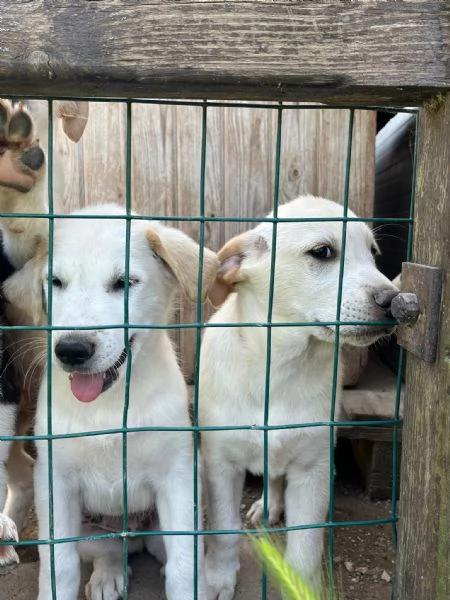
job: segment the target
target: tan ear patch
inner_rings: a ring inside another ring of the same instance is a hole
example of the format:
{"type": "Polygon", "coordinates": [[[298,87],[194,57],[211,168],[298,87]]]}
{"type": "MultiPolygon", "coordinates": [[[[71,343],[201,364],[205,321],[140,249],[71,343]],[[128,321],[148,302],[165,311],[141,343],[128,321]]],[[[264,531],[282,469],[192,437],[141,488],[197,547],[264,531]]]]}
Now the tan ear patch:
{"type": "Polygon", "coordinates": [[[43,241],[39,243],[35,256],[31,259],[19,270],[12,275],[4,282],[3,287],[4,296],[11,305],[7,312],[8,315],[14,315],[13,320],[22,324],[44,325],[47,321],[47,317],[46,312],[43,307],[42,296],[42,282],[41,275],[42,269],[48,254],[46,241],[43,241]]]}
{"type": "Polygon", "coordinates": [[[73,101],[58,101],[55,106],[57,115],[62,121],[63,130],[67,137],[74,142],[78,142],[82,136],[88,120],[89,110],[89,102],[73,101]]]}
{"type": "Polygon", "coordinates": [[[229,294],[233,293],[235,284],[243,281],[240,268],[243,257],[245,233],[233,238],[226,243],[218,253],[218,257],[220,264],[215,281],[208,291],[208,298],[212,305],[217,308],[225,301],[229,294]]]}
{"type": "MultiPolygon", "coordinates": [[[[146,229],[146,237],[152,249],[168,266],[176,278],[186,296],[196,302],[198,294],[198,271],[200,246],[179,230],[164,227],[158,234],[152,229],[146,229]]],[[[203,249],[202,298],[204,300],[210,287],[214,283],[219,263],[216,254],[207,248],[203,249]]]]}
{"type": "Polygon", "coordinates": [[[234,293],[236,284],[238,284],[246,280],[242,272],[241,268],[242,262],[247,253],[251,253],[254,257],[259,258],[269,250],[268,245],[265,239],[260,236],[255,237],[252,230],[236,236],[227,242],[218,253],[220,264],[217,274],[216,280],[208,292],[208,298],[213,306],[217,308],[225,301],[229,294],[234,293]]]}

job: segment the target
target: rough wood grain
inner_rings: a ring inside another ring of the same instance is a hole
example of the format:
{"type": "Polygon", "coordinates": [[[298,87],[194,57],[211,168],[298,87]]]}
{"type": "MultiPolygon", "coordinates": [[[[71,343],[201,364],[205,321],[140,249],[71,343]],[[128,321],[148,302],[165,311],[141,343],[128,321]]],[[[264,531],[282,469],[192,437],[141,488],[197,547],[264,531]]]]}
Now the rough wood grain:
{"type": "Polygon", "coordinates": [[[420,147],[416,191],[415,235],[413,257],[415,262],[442,268],[447,274],[444,288],[437,362],[433,365],[422,361],[412,354],[408,355],[404,427],[400,509],[400,542],[398,566],[398,600],[447,600],[450,596],[450,398],[449,394],[450,372],[450,289],[448,277],[450,262],[449,246],[450,242],[450,94],[445,98],[438,98],[421,112],[419,133],[420,147]]]}
{"type": "MultiPolygon", "coordinates": [[[[132,205],[139,213],[147,215],[189,217],[200,213],[200,196],[202,117],[202,107],[133,104],[132,109],[132,205]]],[[[238,106],[231,108],[208,108],[206,139],[205,208],[206,216],[235,217],[264,217],[273,208],[277,125],[277,111],[238,106]]],[[[92,103],[90,117],[83,137],[77,145],[67,140],[58,125],[55,129],[55,151],[67,177],[64,189],[55,198],[55,207],[65,212],[86,205],[102,202],[125,202],[126,119],[124,103],[108,103],[92,103]]],[[[338,109],[286,110],[283,114],[279,201],[285,202],[301,194],[312,193],[324,195],[342,203],[344,198],[345,169],[348,141],[349,111],[338,109]]],[[[373,215],[374,176],[375,111],[356,111],[355,116],[350,185],[350,206],[361,216],[373,215]]],[[[205,244],[216,252],[231,237],[253,226],[249,223],[211,222],[205,224],[205,244]]],[[[194,329],[172,332],[186,376],[190,381],[193,377],[196,352],[196,333],[194,329]]],[[[349,348],[351,356],[347,363],[346,384],[355,384],[366,361],[366,350],[349,348]]],[[[183,300],[175,316],[176,322],[189,323],[196,322],[196,306],[183,300]]],[[[200,236],[199,222],[173,223],[198,241],[200,236]]]]}
{"type": "Polygon", "coordinates": [[[440,89],[449,88],[448,44],[450,7],[447,1],[357,2],[334,3],[269,0],[235,2],[225,1],[195,1],[109,0],[87,1],[30,0],[4,4],[0,17],[0,88],[3,93],[62,95],[184,97],[320,100],[325,102],[380,103],[418,103],[440,89]]]}
{"type": "MultiPolygon", "coordinates": [[[[354,456],[359,469],[363,477],[366,491],[372,500],[386,500],[392,498],[393,468],[393,456],[392,431],[390,436],[383,440],[372,441],[370,439],[359,439],[355,438],[351,439],[351,443],[354,456]]],[[[396,490],[398,497],[400,475],[398,473],[396,490]]],[[[399,449],[401,452],[401,443],[399,443],[399,449]]]]}

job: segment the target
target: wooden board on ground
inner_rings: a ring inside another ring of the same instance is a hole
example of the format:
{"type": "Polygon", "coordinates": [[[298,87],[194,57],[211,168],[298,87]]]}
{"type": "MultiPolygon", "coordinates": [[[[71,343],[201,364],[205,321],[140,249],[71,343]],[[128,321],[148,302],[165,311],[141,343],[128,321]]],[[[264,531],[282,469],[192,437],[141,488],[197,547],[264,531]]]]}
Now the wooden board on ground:
{"type": "MultiPolygon", "coordinates": [[[[397,439],[394,434],[394,426],[390,425],[380,426],[358,425],[358,422],[393,420],[396,416],[396,406],[397,376],[387,367],[380,360],[375,354],[371,353],[367,368],[357,388],[344,390],[342,395],[340,421],[354,421],[354,426],[346,426],[338,428],[338,437],[350,439],[354,457],[365,482],[366,491],[372,499],[385,499],[390,498],[392,493],[393,463],[394,450],[397,454],[399,466],[400,464],[402,432],[402,426],[397,426],[397,439]],[[398,448],[394,447],[395,438],[398,443],[398,448]]],[[[402,386],[397,415],[401,419],[403,415],[404,391],[402,386]]],[[[400,468],[398,469],[396,478],[398,496],[400,468]]]]}
{"type": "MultiPolygon", "coordinates": [[[[344,390],[342,394],[341,407],[341,420],[358,421],[375,421],[395,419],[395,408],[397,377],[375,354],[371,354],[367,368],[357,388],[344,390]]],[[[403,417],[404,391],[402,385],[399,407],[399,418],[403,417]]]]}

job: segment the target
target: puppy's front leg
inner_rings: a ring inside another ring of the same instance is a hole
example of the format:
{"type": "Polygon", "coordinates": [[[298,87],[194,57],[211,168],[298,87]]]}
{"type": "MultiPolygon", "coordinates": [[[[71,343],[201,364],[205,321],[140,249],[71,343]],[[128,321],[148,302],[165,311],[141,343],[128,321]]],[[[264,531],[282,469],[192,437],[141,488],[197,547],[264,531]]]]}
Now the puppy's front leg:
{"type": "MultiPolygon", "coordinates": [[[[221,460],[213,461],[213,453],[209,452],[206,443],[203,449],[205,460],[205,469],[207,492],[209,525],[212,530],[237,530],[241,529],[240,507],[245,477],[245,470],[238,470],[235,466],[221,460]]],[[[206,574],[208,589],[208,600],[229,600],[233,599],[237,575],[239,568],[239,548],[240,534],[219,534],[208,536],[207,544],[206,565],[206,574]]]]}
{"type": "MultiPolygon", "coordinates": [[[[53,511],[54,533],[55,539],[75,537],[80,534],[81,524],[81,514],[79,492],[71,482],[69,474],[58,468],[58,463],[53,461],[53,511]]],[[[80,582],[80,558],[77,550],[76,543],[59,543],[54,545],[54,563],[57,600],[77,600],[80,582]]],[[[35,487],[36,509],[39,525],[39,539],[46,539],[50,537],[48,464],[47,459],[47,448],[45,444],[40,444],[35,469],[35,487]]],[[[50,545],[39,545],[40,564],[38,600],[52,600],[51,569],[51,562],[50,545]]],[[[53,442],[53,453],[54,459],[58,450],[57,442],[53,442]]]]}
{"type": "MultiPolygon", "coordinates": [[[[15,522],[8,516],[2,512],[4,508],[7,488],[6,484],[7,480],[6,464],[10,451],[11,445],[11,441],[0,441],[0,540],[13,541],[18,541],[18,533],[15,522]]],[[[14,425],[16,417],[16,406],[13,404],[2,404],[0,407],[0,434],[8,436],[14,435],[14,425]]],[[[0,567],[13,563],[19,563],[19,558],[13,546],[7,545],[0,545],[0,567]]]]}
{"type": "MultiPolygon", "coordinates": [[[[11,444],[8,440],[0,443],[0,540],[5,541],[18,541],[18,533],[16,525],[12,519],[2,512],[6,496],[6,482],[7,478],[6,469],[6,464],[11,444]]],[[[7,545],[0,545],[0,567],[13,563],[19,563],[19,558],[13,546],[7,545]]],[[[0,434],[12,435],[14,433],[9,427],[5,427],[6,423],[0,423],[0,434]]],[[[6,421],[4,413],[1,415],[6,421]]],[[[11,426],[14,420],[11,419],[11,426]]]]}
{"type": "MultiPolygon", "coordinates": [[[[287,485],[285,497],[286,526],[291,527],[325,522],[327,513],[329,496],[329,466],[327,462],[314,465],[310,470],[304,470],[298,465],[292,465],[289,469],[287,475],[287,485]]],[[[323,528],[313,528],[304,530],[288,531],[287,538],[286,559],[311,585],[317,592],[320,588],[321,574],[320,570],[323,545],[323,528]]]]}
{"type": "MultiPolygon", "coordinates": [[[[167,531],[191,531],[194,527],[194,483],[192,474],[193,468],[192,459],[184,465],[177,465],[173,470],[173,475],[168,474],[161,486],[157,491],[156,500],[161,529],[167,531]]],[[[166,588],[166,595],[168,600],[194,600],[195,579],[194,572],[194,537],[190,535],[175,536],[167,535],[164,539],[167,561],[165,566],[166,588]]],[[[197,536],[197,596],[198,600],[206,600],[206,596],[204,572],[204,551],[203,536],[197,536]]],[[[198,490],[198,529],[202,528],[201,488],[199,481],[198,490]]]]}

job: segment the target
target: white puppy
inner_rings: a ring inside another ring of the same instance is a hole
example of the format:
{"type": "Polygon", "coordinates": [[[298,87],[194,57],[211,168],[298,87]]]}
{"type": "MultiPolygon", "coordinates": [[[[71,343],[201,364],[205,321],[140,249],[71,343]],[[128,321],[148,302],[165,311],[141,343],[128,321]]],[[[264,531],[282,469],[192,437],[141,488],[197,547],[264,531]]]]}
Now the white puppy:
{"type": "MultiPolygon", "coordinates": [[[[272,321],[276,323],[309,322],[310,326],[273,327],[271,344],[269,426],[330,421],[332,398],[335,326],[327,323],[336,321],[340,262],[342,251],[342,222],[286,222],[278,224],[277,233],[272,321]]],[[[200,426],[239,426],[264,425],[267,343],[266,327],[207,328],[202,345],[200,385],[200,426]]],[[[276,521],[282,510],[283,480],[286,476],[285,504],[286,525],[290,527],[325,522],[328,508],[330,471],[334,466],[329,464],[330,430],[326,425],[306,428],[277,429],[268,433],[269,522],[276,521]]],[[[246,470],[262,475],[264,467],[264,432],[246,430],[206,431],[201,435],[206,479],[210,527],[219,530],[237,530],[241,524],[239,511],[246,470]]],[[[220,252],[219,282],[224,296],[233,291],[210,323],[267,322],[268,315],[273,224],[266,222],[228,242],[220,252]]],[[[376,269],[374,255],[378,250],[370,229],[362,222],[348,222],[347,230],[340,320],[345,321],[384,321],[392,298],[398,290],[376,269]]],[[[239,535],[229,534],[208,537],[206,564],[209,600],[229,600],[233,597],[239,565],[239,535]]],[[[288,561],[315,585],[319,586],[323,528],[313,528],[288,532],[286,554],[288,561]]],[[[334,218],[343,216],[343,207],[325,199],[305,196],[279,207],[278,216],[284,218],[334,218]]],[[[392,326],[345,325],[340,326],[340,343],[367,345],[392,332],[392,326]]],[[[249,514],[255,522],[263,515],[261,499],[251,509],[249,514]]],[[[222,300],[215,296],[216,305],[222,300]]]]}
{"type": "MultiPolygon", "coordinates": [[[[52,281],[48,282],[47,258],[39,255],[7,283],[7,295],[19,303],[22,287],[34,277],[43,291],[36,290],[33,297],[48,306],[50,284],[52,288],[52,325],[60,327],[94,327],[85,331],[56,330],[52,336],[51,403],[52,434],[65,434],[120,428],[123,422],[127,370],[131,364],[127,426],[132,427],[190,427],[187,390],[167,333],[164,329],[128,328],[101,328],[124,323],[126,223],[124,219],[107,220],[96,218],[56,220],[55,225],[52,281]]],[[[53,440],[53,469],[54,538],[69,538],[80,534],[83,513],[118,516],[123,513],[123,435],[119,433],[53,440]]],[[[131,432],[127,436],[127,466],[128,514],[147,513],[156,505],[162,531],[191,531],[194,527],[194,462],[192,432],[166,431],[131,432]]],[[[129,291],[129,323],[136,325],[161,325],[169,323],[174,296],[179,286],[193,299],[197,294],[199,246],[181,232],[151,221],[137,220],[132,222],[128,281],[129,291]]],[[[192,535],[166,535],[164,539],[167,561],[165,567],[166,593],[168,600],[192,600],[194,596],[194,540],[192,535]]],[[[104,544],[104,551],[87,551],[94,560],[94,571],[87,590],[92,600],[121,598],[123,589],[121,541],[104,544]]],[[[55,544],[56,589],[59,600],[77,599],[80,579],[79,552],[75,543],[55,544]]],[[[35,471],[35,492],[40,539],[49,538],[49,483],[47,442],[39,441],[35,471]]],[[[48,600],[52,597],[49,546],[40,545],[39,600],[48,600]]],[[[35,433],[40,436],[48,432],[47,383],[45,374],[38,399],[35,433]]],[[[204,291],[215,278],[217,267],[216,255],[204,249],[204,291]]],[[[203,542],[198,538],[198,599],[205,599],[203,577],[203,542]]],[[[123,215],[123,210],[113,205],[88,208],[76,214],[123,215]]],[[[200,507],[198,525],[203,527],[200,507]]]]}

